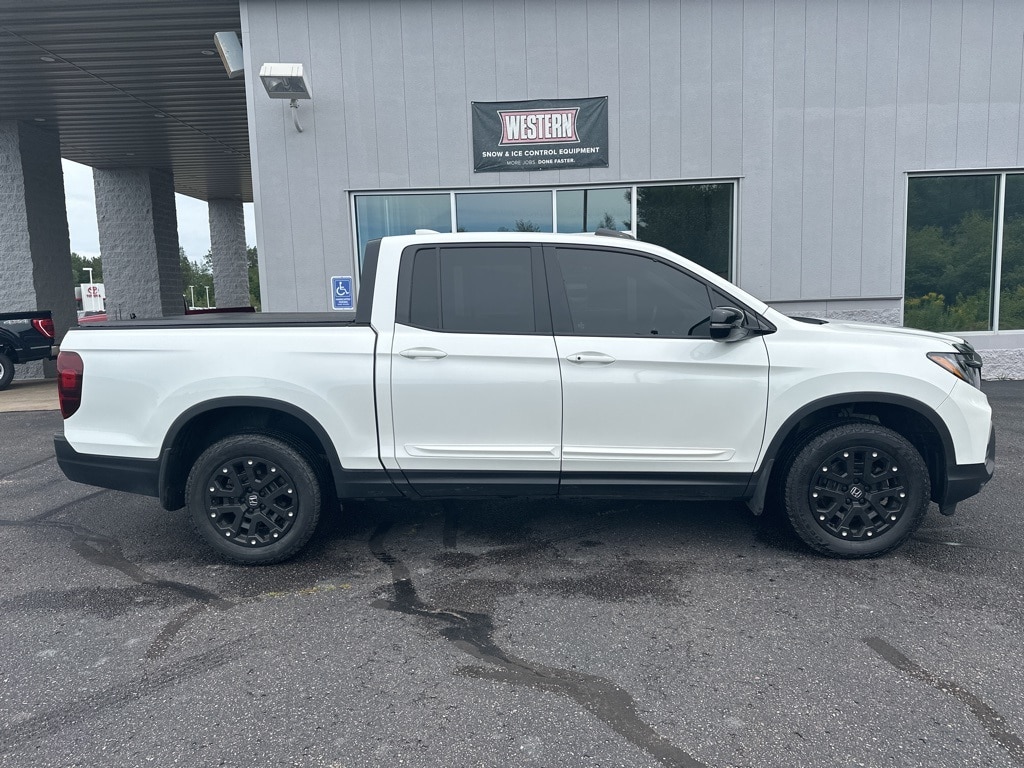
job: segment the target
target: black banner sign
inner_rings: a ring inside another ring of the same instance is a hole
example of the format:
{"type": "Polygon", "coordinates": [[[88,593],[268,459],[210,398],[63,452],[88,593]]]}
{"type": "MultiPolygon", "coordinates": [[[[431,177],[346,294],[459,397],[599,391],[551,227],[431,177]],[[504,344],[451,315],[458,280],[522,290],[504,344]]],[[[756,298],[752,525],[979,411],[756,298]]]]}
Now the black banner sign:
{"type": "Polygon", "coordinates": [[[474,171],[529,171],[600,167],[608,167],[608,97],[579,99],[537,100],[514,102],[472,102],[474,171]]]}

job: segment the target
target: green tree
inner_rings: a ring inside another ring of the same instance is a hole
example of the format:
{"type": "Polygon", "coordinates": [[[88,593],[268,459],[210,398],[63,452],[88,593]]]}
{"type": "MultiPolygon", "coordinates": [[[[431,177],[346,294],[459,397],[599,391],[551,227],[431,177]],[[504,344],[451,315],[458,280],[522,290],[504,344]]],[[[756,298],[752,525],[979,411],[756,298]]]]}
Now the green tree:
{"type": "Polygon", "coordinates": [[[260,283],[258,265],[258,256],[256,246],[251,246],[247,248],[248,280],[251,306],[253,306],[257,311],[261,311],[260,291],[260,283]]]}
{"type": "Polygon", "coordinates": [[[88,268],[92,269],[92,282],[99,283],[103,281],[101,260],[99,256],[90,258],[83,257],[72,251],[71,259],[73,279],[73,283],[77,286],[81,284],[90,282],[89,276],[89,272],[85,271],[88,268]]]}
{"type": "Polygon", "coordinates": [[[212,256],[208,253],[204,258],[202,263],[196,262],[188,258],[183,248],[179,247],[179,257],[183,281],[184,299],[187,306],[192,306],[193,298],[195,302],[194,306],[201,307],[207,306],[207,288],[209,288],[209,301],[211,306],[215,305],[212,268],[212,256]]]}

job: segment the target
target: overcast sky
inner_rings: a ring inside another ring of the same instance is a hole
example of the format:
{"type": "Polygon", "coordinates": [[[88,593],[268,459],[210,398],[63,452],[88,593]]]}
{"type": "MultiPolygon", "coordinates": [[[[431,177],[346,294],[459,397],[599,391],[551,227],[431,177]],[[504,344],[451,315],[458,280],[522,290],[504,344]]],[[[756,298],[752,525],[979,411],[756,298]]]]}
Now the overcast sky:
{"type": "MultiPolygon", "coordinates": [[[[62,159],[71,250],[84,257],[101,256],[98,238],[92,168],[62,159]]],[[[181,195],[175,195],[176,201],[179,243],[189,258],[196,261],[201,260],[210,248],[208,209],[205,202],[181,195]]],[[[246,243],[251,246],[256,244],[253,205],[244,203],[246,243]]]]}

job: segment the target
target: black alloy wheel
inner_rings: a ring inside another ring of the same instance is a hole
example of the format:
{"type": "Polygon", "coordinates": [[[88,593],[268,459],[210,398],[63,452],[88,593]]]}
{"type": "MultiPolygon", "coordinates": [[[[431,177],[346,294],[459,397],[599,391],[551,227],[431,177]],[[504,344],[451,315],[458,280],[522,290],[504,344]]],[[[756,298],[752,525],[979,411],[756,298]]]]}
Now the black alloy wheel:
{"type": "Polygon", "coordinates": [[[872,423],[866,422],[841,425],[820,433],[811,439],[797,454],[786,478],[785,489],[786,510],[795,532],[814,550],[830,555],[850,558],[876,556],[898,547],[916,530],[926,511],[930,494],[930,483],[927,467],[917,450],[897,432],[872,423]]]}
{"type": "Polygon", "coordinates": [[[197,460],[188,478],[186,496],[193,523],[200,535],[221,554],[237,562],[248,564],[265,564],[279,562],[296,554],[310,538],[318,521],[321,504],[320,482],[310,463],[296,447],[282,440],[261,435],[249,434],[224,438],[208,448],[197,460]]]}

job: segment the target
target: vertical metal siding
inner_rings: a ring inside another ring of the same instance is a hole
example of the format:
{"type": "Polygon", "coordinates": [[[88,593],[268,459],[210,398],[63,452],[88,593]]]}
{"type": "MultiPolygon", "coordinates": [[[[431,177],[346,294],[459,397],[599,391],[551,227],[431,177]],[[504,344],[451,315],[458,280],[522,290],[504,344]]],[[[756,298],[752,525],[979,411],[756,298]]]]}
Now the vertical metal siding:
{"type": "MultiPolygon", "coordinates": [[[[588,84],[588,93],[581,95],[608,95],[603,91],[596,93],[590,91],[589,78],[589,55],[590,41],[588,31],[588,8],[586,2],[564,3],[555,3],[555,28],[557,51],[556,98],[580,97],[581,84],[588,84]]],[[[589,169],[558,170],[550,174],[558,183],[573,184],[587,183],[591,177],[589,169]]]]}
{"type": "MultiPolygon", "coordinates": [[[[660,125],[653,126],[651,118],[651,86],[652,72],[650,56],[650,4],[643,0],[634,0],[628,3],[621,3],[618,11],[619,85],[618,103],[619,143],[617,152],[620,178],[635,179],[652,178],[651,129],[673,131],[673,127],[660,125]]],[[[664,177],[660,169],[656,177],[664,177]]]]}
{"type": "Polygon", "coordinates": [[[1024,4],[1018,0],[362,0],[242,0],[254,180],[269,309],[325,307],[327,276],[355,271],[348,203],[349,190],[612,182],[740,177],[738,283],[770,301],[895,296],[902,293],[905,173],[916,170],[1016,166],[1024,155],[1021,102],[1024,55],[1024,4]],[[609,96],[610,168],[478,175],[472,171],[470,101],[609,96]],[[304,133],[295,132],[286,101],[270,101],[254,78],[261,62],[298,60],[309,67],[315,99],[299,107],[304,133]]]}
{"type": "Polygon", "coordinates": [[[714,0],[711,4],[712,68],[712,83],[710,172],[712,176],[732,176],[740,173],[743,141],[742,127],[743,89],[742,43],[744,6],[742,0],[714,0]]]}
{"type": "Polygon", "coordinates": [[[975,0],[972,13],[963,13],[960,58],[961,65],[960,69],[957,125],[956,166],[984,166],[986,162],[989,112],[989,95],[992,69],[993,15],[993,0],[975,0]]]}
{"type": "MultiPolygon", "coordinates": [[[[462,3],[464,23],[464,39],[454,44],[464,46],[464,68],[462,72],[452,72],[454,78],[464,77],[467,84],[467,102],[461,107],[467,114],[471,112],[469,104],[474,101],[495,101],[498,97],[498,76],[495,57],[497,32],[494,4],[491,0],[476,0],[472,2],[462,3]]],[[[471,120],[466,121],[466,141],[467,153],[460,160],[460,164],[466,167],[471,185],[485,186],[499,184],[500,178],[499,173],[473,173],[471,153],[471,120]]],[[[452,84],[447,82],[439,85],[445,89],[452,84]]],[[[457,59],[457,48],[450,54],[457,59]]]]}
{"type": "MultiPolygon", "coordinates": [[[[344,123],[347,144],[337,149],[346,153],[350,177],[327,181],[342,187],[370,188],[381,184],[380,159],[381,149],[378,137],[375,95],[377,80],[373,67],[368,65],[373,61],[373,48],[370,35],[370,0],[353,0],[340,7],[337,17],[333,19],[326,13],[317,19],[317,23],[337,23],[339,27],[342,63],[340,72],[326,72],[312,84],[315,99],[314,106],[323,116],[323,122],[334,120],[344,123]],[[321,93],[326,97],[327,104],[321,106],[321,93]]],[[[256,52],[256,62],[267,61],[256,52]]]]}
{"type": "Polygon", "coordinates": [[[442,119],[437,102],[437,91],[434,73],[436,44],[434,40],[431,4],[423,2],[413,3],[407,2],[401,4],[401,40],[406,129],[409,145],[408,157],[409,169],[408,185],[416,187],[434,187],[440,184],[439,144],[442,139],[439,129],[442,119]]]}
{"type": "Polygon", "coordinates": [[[775,30],[773,5],[759,0],[746,0],[743,17],[743,60],[744,104],[742,124],[743,145],[739,203],[740,210],[738,238],[739,258],[736,271],[738,282],[756,295],[764,297],[771,295],[772,254],[771,250],[772,222],[775,204],[772,192],[774,172],[774,154],[768,150],[774,143],[773,107],[775,98],[773,64],[775,30]]]}
{"type": "MultiPolygon", "coordinates": [[[[802,0],[779,0],[775,5],[775,32],[773,74],[773,140],[771,146],[773,159],[772,194],[773,201],[770,249],[771,257],[771,298],[780,300],[801,298],[800,278],[802,254],[802,212],[804,200],[803,182],[805,65],[806,42],[805,35],[806,3],[802,0]]],[[[744,248],[764,246],[745,241],[744,248]]],[[[744,200],[745,206],[755,205],[755,201],[744,200]]]]}
{"type": "MultiPolygon", "coordinates": [[[[318,218],[321,252],[320,270],[318,275],[315,252],[309,254],[311,277],[310,306],[318,306],[328,293],[326,282],[321,275],[352,275],[347,258],[347,239],[349,230],[347,217],[337,213],[347,209],[345,190],[333,180],[350,177],[349,159],[346,149],[348,144],[347,125],[344,119],[316,119],[318,107],[326,107],[337,115],[344,102],[345,83],[342,77],[337,88],[326,93],[323,101],[306,102],[299,110],[300,122],[310,117],[309,130],[315,130],[315,158],[317,172],[313,180],[319,199],[315,213],[318,218]]],[[[310,71],[317,81],[343,71],[340,13],[337,5],[323,0],[308,3],[313,10],[308,19],[324,23],[310,23],[308,30],[310,46],[310,71]]],[[[315,230],[309,235],[315,244],[315,230]]],[[[315,83],[313,93],[318,96],[315,83]]]]}
{"type": "Polygon", "coordinates": [[[680,131],[685,138],[684,116],[694,115],[694,105],[686,102],[681,96],[682,81],[681,8],[677,0],[650,0],[649,38],[640,54],[646,56],[650,72],[649,117],[644,119],[650,123],[650,173],[662,178],[677,179],[682,177],[682,145],[679,139],[680,131]]]}
{"type": "Polygon", "coordinates": [[[901,206],[903,197],[902,174],[895,172],[897,79],[899,56],[900,12],[898,5],[888,0],[871,0],[868,10],[867,50],[866,54],[865,141],[863,207],[865,225],[862,234],[862,271],[860,276],[861,296],[897,295],[892,286],[894,252],[893,227],[896,220],[902,221],[902,214],[896,215],[895,208],[897,197],[901,206]]]}
{"type": "Polygon", "coordinates": [[[462,3],[432,3],[432,31],[435,50],[452,52],[452,55],[442,56],[432,55],[432,65],[437,113],[438,135],[437,149],[439,180],[439,186],[456,187],[468,186],[471,182],[472,172],[466,160],[470,155],[471,113],[468,106],[470,100],[467,89],[470,79],[464,41],[466,41],[462,3]]]}
{"type": "Polygon", "coordinates": [[[681,59],[681,75],[679,84],[682,118],[678,126],[681,160],[680,178],[705,178],[711,176],[712,154],[712,95],[713,91],[712,46],[712,17],[711,0],[695,0],[682,5],[678,37],[681,59]]]}
{"type": "MultiPolygon", "coordinates": [[[[380,184],[386,188],[411,186],[409,157],[412,152],[430,151],[407,131],[407,98],[405,78],[405,52],[402,46],[401,0],[371,0],[370,5],[370,19],[371,61],[374,80],[374,111],[380,184]]],[[[284,0],[281,6],[290,7],[288,1],[284,0]]],[[[355,77],[362,76],[358,70],[355,77]]]]}
{"type": "Polygon", "coordinates": [[[1019,143],[1024,140],[1020,130],[1022,83],[1022,68],[1024,64],[1024,4],[1017,0],[996,0],[994,5],[988,113],[989,117],[986,147],[986,165],[993,167],[1007,167],[1019,164],[1024,156],[1019,143]]]}
{"type": "Polygon", "coordinates": [[[802,230],[799,271],[794,287],[802,295],[820,295],[821,287],[831,285],[833,269],[834,201],[837,174],[835,170],[838,125],[837,120],[837,42],[839,11],[836,0],[820,0],[806,6],[805,25],[805,70],[809,75],[804,83],[804,102],[802,130],[802,193],[800,211],[802,230]]]}
{"type": "MultiPolygon", "coordinates": [[[[577,95],[609,96],[609,168],[590,169],[589,180],[593,182],[615,181],[622,180],[618,166],[621,148],[620,137],[620,103],[619,58],[632,53],[621,50],[618,38],[618,5],[616,0],[587,0],[588,64],[586,91],[577,95]]],[[[580,91],[584,88],[584,83],[580,83],[580,91]]]]}
{"type": "MultiPolygon", "coordinates": [[[[861,295],[864,175],[865,157],[868,150],[865,133],[868,8],[863,0],[840,0],[838,9],[836,63],[836,102],[835,157],[833,165],[834,184],[832,198],[832,212],[831,297],[857,297],[861,295]]],[[[810,290],[825,291],[830,284],[826,282],[810,290]]],[[[805,258],[814,258],[813,253],[805,251],[805,258]]]]}

